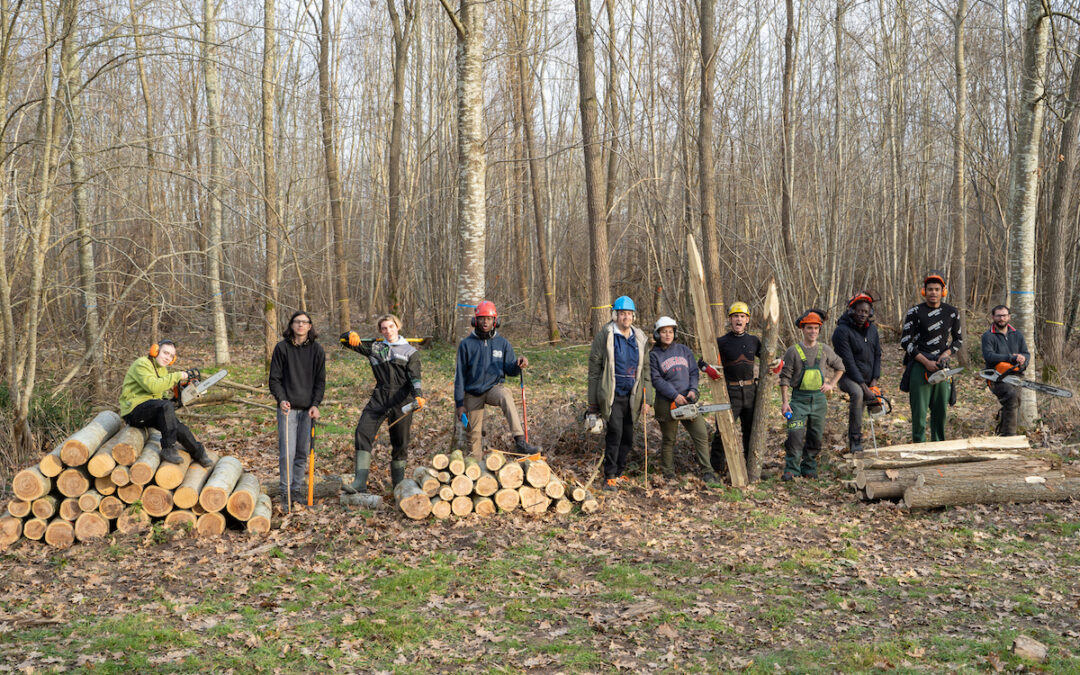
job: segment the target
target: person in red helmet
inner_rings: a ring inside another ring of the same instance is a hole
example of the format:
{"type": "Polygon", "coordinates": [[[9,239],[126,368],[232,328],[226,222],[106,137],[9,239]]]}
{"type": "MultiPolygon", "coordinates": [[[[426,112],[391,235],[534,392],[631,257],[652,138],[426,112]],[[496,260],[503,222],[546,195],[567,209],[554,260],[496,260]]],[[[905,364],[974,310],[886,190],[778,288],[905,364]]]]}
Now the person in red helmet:
{"type": "Polygon", "coordinates": [[[525,454],[534,454],[542,450],[537,446],[526,442],[523,429],[513,397],[502,384],[506,376],[518,376],[528,365],[528,358],[516,357],[513,348],[507,339],[496,332],[500,324],[494,303],[484,300],[477,305],[472,322],[474,331],[460,342],[457,351],[454,395],[457,419],[465,414],[467,420],[466,431],[471,454],[479,459],[482,449],[484,408],[488,405],[497,406],[502,409],[515,441],[515,451],[525,454]]]}
{"type": "Polygon", "coordinates": [[[845,365],[845,372],[839,382],[839,388],[849,396],[848,439],[850,453],[858,453],[863,451],[861,427],[864,407],[877,399],[871,388],[877,387],[881,372],[881,350],[879,334],[873,319],[873,297],[870,293],[859,291],[849,299],[847,310],[839,319],[832,335],[832,346],[845,365]]]}

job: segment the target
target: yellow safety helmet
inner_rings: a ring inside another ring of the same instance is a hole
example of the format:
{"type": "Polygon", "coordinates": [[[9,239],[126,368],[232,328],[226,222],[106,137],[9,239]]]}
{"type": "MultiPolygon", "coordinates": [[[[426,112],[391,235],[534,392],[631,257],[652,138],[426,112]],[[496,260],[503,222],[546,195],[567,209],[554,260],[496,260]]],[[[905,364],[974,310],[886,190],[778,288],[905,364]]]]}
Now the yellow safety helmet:
{"type": "Polygon", "coordinates": [[[749,308],[747,304],[741,301],[737,301],[731,305],[728,312],[728,316],[739,313],[745,314],[749,317],[750,315],[749,308]]]}

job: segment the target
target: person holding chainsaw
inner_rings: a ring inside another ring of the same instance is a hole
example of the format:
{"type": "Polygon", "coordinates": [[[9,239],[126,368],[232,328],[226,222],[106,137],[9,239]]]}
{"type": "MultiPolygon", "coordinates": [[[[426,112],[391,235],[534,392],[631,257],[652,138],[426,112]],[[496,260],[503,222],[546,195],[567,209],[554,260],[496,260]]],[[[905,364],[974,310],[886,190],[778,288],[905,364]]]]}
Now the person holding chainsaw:
{"type": "MultiPolygon", "coordinates": [[[[657,342],[649,352],[650,378],[655,390],[654,404],[656,419],[662,431],[661,468],[665,477],[675,477],[674,452],[679,420],[672,417],[672,409],[696,403],[699,397],[698,385],[699,373],[693,352],[686,345],[675,342],[677,322],[669,316],[662,316],[654,325],[653,337],[657,342]]],[[[710,463],[707,425],[703,416],[695,412],[694,416],[680,420],[693,441],[698,463],[703,473],[703,480],[707,483],[720,482],[710,463]]]]}
{"type": "Polygon", "coordinates": [[[392,449],[390,466],[391,482],[394,487],[405,478],[412,417],[412,412],[424,406],[426,402],[422,395],[421,365],[419,351],[400,336],[401,320],[391,313],[379,316],[376,326],[383,339],[368,344],[354,331],[343,333],[339,340],[342,346],[367,357],[376,381],[375,387],[354,431],[354,483],[342,486],[346,493],[366,493],[373,441],[383,421],[389,420],[389,435],[392,449]]]}
{"type": "Polygon", "coordinates": [[[178,441],[190,453],[192,460],[204,467],[210,467],[213,463],[208,456],[203,445],[197,441],[188,427],[176,418],[175,408],[180,402],[179,388],[199,379],[199,369],[170,372],[167,367],[176,362],[177,350],[175,343],[170,340],[163,340],[150,347],[149,353],[136,359],[125,374],[119,399],[119,413],[127,424],[133,427],[156,429],[161,433],[160,456],[162,461],[181,465],[182,459],[175,447],[178,441]]]}
{"type": "Polygon", "coordinates": [[[516,453],[531,455],[541,452],[541,448],[526,441],[525,434],[513,397],[503,385],[506,376],[519,376],[528,365],[527,357],[517,357],[509,341],[497,332],[500,324],[494,302],[485,300],[477,304],[471,323],[475,330],[458,344],[454,385],[456,417],[467,421],[465,427],[471,454],[478,460],[482,455],[484,407],[489,405],[501,407],[514,439],[516,453]]]}
{"type": "Polygon", "coordinates": [[[629,296],[619,296],[612,305],[612,320],[598,331],[592,343],[588,364],[588,401],[587,415],[599,415],[605,423],[604,491],[615,491],[625,471],[634,439],[635,424],[639,415],[650,410],[645,397],[645,388],[651,384],[651,372],[646,351],[646,335],[633,324],[637,309],[629,296]]]}
{"type": "Polygon", "coordinates": [[[861,426],[864,407],[876,403],[879,395],[878,382],[881,375],[881,346],[877,327],[873,324],[872,296],[865,292],[857,292],[848,302],[848,308],[838,321],[831,340],[834,350],[844,363],[846,369],[839,382],[839,388],[849,396],[849,412],[848,433],[849,451],[853,453],[862,452],[862,437],[861,426]]]}
{"type": "MultiPolygon", "coordinates": [[[[992,309],[992,322],[989,328],[981,337],[982,354],[987,369],[993,369],[1000,374],[1022,371],[1031,357],[1024,336],[1009,323],[1011,317],[1010,310],[1006,305],[998,305],[992,309]]],[[[1020,388],[1004,382],[988,382],[988,386],[1001,404],[996,433],[1003,436],[1015,435],[1017,431],[1017,420],[1020,403],[1020,388]]]]}
{"type": "MultiPolygon", "coordinates": [[[[749,307],[745,302],[737,301],[730,306],[728,313],[730,330],[716,340],[731,409],[732,419],[740,422],[744,459],[748,466],[750,459],[750,442],[755,408],[757,388],[755,358],[761,358],[762,345],[759,337],[747,333],[750,319],[749,307]]],[[[711,463],[717,470],[727,466],[721,435],[718,432],[713,438],[711,450],[711,463]]],[[[719,374],[702,360],[699,365],[711,379],[719,379],[719,374]]]]}
{"type": "Polygon", "coordinates": [[[905,369],[900,385],[901,391],[908,392],[912,415],[912,440],[917,443],[926,441],[927,411],[930,415],[930,441],[945,441],[945,422],[952,392],[952,383],[950,377],[942,377],[957,369],[949,369],[948,360],[962,348],[962,337],[959,313],[956,308],[944,302],[947,292],[944,275],[933,272],[924,277],[922,292],[926,301],[909,309],[905,316],[900,344],[905,353],[904,358],[905,369]]]}
{"type": "Polygon", "coordinates": [[[829,345],[819,341],[820,330],[827,316],[823,310],[809,309],[795,321],[804,338],[785,352],[779,378],[783,414],[788,418],[785,446],[785,467],[781,480],[790,481],[796,477],[817,478],[816,460],[821,448],[827,405],[826,394],[835,388],[845,370],[844,363],[829,345]],[[823,365],[832,371],[830,379],[826,377],[823,365]]]}
{"type": "Polygon", "coordinates": [[[310,450],[312,426],[320,415],[319,409],[325,390],[325,351],[316,341],[318,334],[308,313],[298,310],[291,316],[288,324],[272,353],[268,381],[269,389],[276,401],[279,449],[279,481],[282,509],[286,514],[293,503],[303,503],[306,498],[304,488],[306,467],[310,450]]]}

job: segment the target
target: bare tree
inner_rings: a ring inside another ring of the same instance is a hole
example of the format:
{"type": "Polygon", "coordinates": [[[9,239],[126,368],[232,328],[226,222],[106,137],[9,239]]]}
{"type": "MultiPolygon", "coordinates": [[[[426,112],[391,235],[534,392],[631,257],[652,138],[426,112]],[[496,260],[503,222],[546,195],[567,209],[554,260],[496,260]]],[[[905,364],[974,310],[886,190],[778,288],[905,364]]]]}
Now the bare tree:
{"type": "Polygon", "coordinates": [[[799,268],[797,253],[795,249],[792,219],[792,195],[794,188],[794,167],[793,156],[794,137],[793,106],[795,67],[795,12],[793,0],[785,0],[786,18],[781,104],[782,133],[781,154],[781,203],[780,224],[785,256],[788,268],[792,273],[799,268]]]}
{"type": "Polygon", "coordinates": [[[388,292],[391,311],[400,313],[403,299],[401,293],[411,286],[405,277],[406,269],[402,263],[404,247],[404,221],[402,213],[402,141],[404,121],[404,102],[408,53],[414,22],[413,0],[403,0],[402,5],[404,16],[403,22],[397,8],[397,0],[386,0],[393,31],[393,91],[392,114],[388,155],[388,182],[389,202],[388,206],[387,257],[389,264],[389,275],[388,292]]]}
{"type": "MultiPolygon", "coordinates": [[[[961,330],[966,332],[967,288],[967,237],[966,232],[967,204],[965,181],[966,125],[967,99],[967,75],[964,31],[968,9],[966,0],[958,0],[954,22],[954,54],[956,111],[954,120],[953,195],[953,230],[954,242],[953,269],[951,277],[951,302],[958,307],[961,330]]],[[[967,364],[968,360],[967,352],[963,351],[958,355],[960,363],[967,364]]]]}
{"type": "Polygon", "coordinates": [[[260,134],[262,147],[264,224],[265,232],[265,270],[266,300],[264,304],[264,359],[267,370],[278,339],[278,329],[279,280],[278,276],[279,250],[278,240],[280,228],[278,185],[274,137],[275,123],[277,60],[276,10],[274,0],[264,0],[263,49],[261,88],[261,115],[260,134]]]}
{"type": "Polygon", "coordinates": [[[207,118],[210,146],[210,158],[208,188],[208,199],[209,203],[207,249],[211,315],[214,332],[215,361],[219,366],[230,362],[228,335],[224,306],[222,279],[223,206],[221,196],[224,185],[222,177],[223,167],[223,153],[221,133],[221,96],[218,57],[216,6],[215,0],[203,0],[203,33],[201,58],[206,99],[207,118]]]}
{"type": "Polygon", "coordinates": [[[715,209],[715,179],[713,131],[714,121],[714,102],[713,85],[715,77],[717,52],[715,44],[715,0],[699,0],[701,70],[699,132],[698,136],[699,170],[700,224],[704,253],[704,265],[713,325],[715,331],[724,324],[725,317],[723,291],[720,275],[720,257],[715,209]]]}
{"type": "Polygon", "coordinates": [[[351,327],[348,281],[348,260],[346,256],[341,182],[337,146],[337,122],[335,108],[335,101],[330,72],[331,20],[331,0],[322,0],[320,18],[318,25],[319,54],[318,65],[320,125],[330,211],[330,228],[333,236],[334,280],[338,310],[338,324],[343,331],[351,327]]]}

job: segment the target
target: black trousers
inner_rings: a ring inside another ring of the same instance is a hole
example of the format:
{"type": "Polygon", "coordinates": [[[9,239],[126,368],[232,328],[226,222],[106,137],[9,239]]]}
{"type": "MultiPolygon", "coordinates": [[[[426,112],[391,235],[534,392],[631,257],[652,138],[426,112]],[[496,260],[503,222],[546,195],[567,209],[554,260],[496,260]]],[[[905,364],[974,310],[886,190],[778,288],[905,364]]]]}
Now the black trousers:
{"type": "MultiPolygon", "coordinates": [[[[391,425],[402,416],[400,406],[386,408],[373,397],[364,408],[354,432],[354,447],[357,452],[371,452],[373,441],[384,418],[391,425]]],[[[392,448],[391,461],[403,461],[407,460],[412,418],[411,416],[389,428],[389,436],[392,448]]]]}
{"type": "Polygon", "coordinates": [[[634,440],[634,431],[633,418],[629,397],[615,396],[606,428],[604,466],[605,478],[619,478],[625,471],[629,456],[634,440]]]}
{"type": "Polygon", "coordinates": [[[1006,436],[1016,435],[1019,409],[1021,401],[1020,396],[1020,388],[1002,382],[990,384],[991,392],[995,395],[1001,405],[1000,415],[996,431],[997,435],[1006,436]]]}
{"type": "MultiPolygon", "coordinates": [[[[740,424],[744,458],[745,462],[749,463],[749,455],[750,441],[754,415],[757,385],[742,386],[734,385],[727,385],[727,391],[731,407],[731,413],[734,420],[740,424]]],[[[718,432],[714,437],[712,445],[710,458],[712,467],[717,471],[727,470],[726,459],[721,436],[718,432]]]]}
{"type": "Polygon", "coordinates": [[[168,400],[160,399],[151,399],[140,404],[123,418],[132,427],[157,429],[161,434],[161,446],[163,450],[175,445],[178,441],[186,450],[194,456],[201,454],[203,447],[195,438],[189,428],[177,419],[173,402],[168,400]]]}

